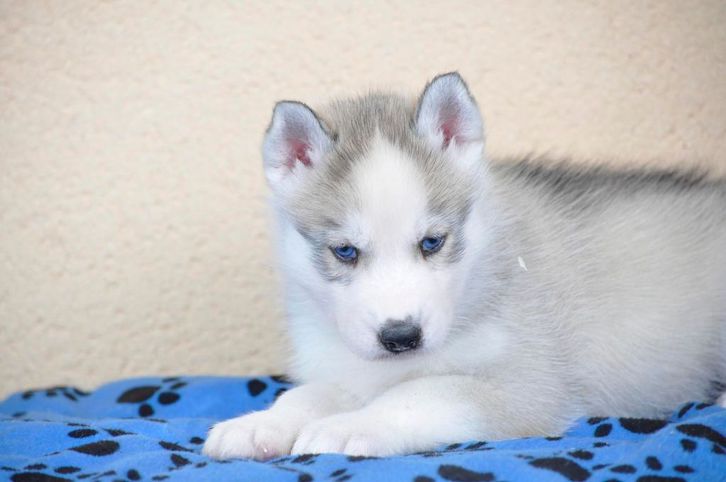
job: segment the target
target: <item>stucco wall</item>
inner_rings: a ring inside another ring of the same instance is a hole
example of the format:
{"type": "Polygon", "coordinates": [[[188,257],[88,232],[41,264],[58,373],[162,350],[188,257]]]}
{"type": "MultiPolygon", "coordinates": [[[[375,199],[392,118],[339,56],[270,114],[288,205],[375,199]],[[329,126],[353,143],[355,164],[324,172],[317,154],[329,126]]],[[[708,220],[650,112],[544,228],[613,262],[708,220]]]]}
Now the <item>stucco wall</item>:
{"type": "Polygon", "coordinates": [[[699,2],[659,1],[517,1],[221,2],[4,1],[0,2],[0,395],[22,387],[68,383],[88,387],[113,378],[145,374],[235,374],[276,371],[282,368],[281,312],[272,261],[259,148],[274,100],[291,97],[314,104],[327,98],[384,86],[415,93],[436,73],[458,69],[469,82],[487,118],[490,154],[501,155],[535,152],[617,162],[704,163],[726,173],[726,3],[719,0],[699,2]]]}

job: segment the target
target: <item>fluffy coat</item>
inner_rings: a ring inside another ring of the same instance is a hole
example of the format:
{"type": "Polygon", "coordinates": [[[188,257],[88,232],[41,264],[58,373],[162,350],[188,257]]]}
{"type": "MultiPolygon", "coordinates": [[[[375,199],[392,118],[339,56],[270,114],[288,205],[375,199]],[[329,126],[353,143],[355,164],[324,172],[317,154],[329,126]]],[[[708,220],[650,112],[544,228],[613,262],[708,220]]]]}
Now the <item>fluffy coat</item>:
{"type": "Polygon", "coordinates": [[[203,451],[216,458],[245,457],[264,459],[291,453],[341,452],[354,455],[391,455],[430,449],[442,443],[558,434],[583,415],[659,416],[688,400],[716,398],[719,383],[726,382],[726,184],[687,174],[547,166],[541,162],[491,162],[484,154],[484,128],[479,109],[461,77],[453,72],[433,79],[418,99],[378,93],[333,103],[317,112],[298,102],[279,102],[263,145],[265,170],[272,192],[293,355],[290,374],[302,385],[282,395],[271,408],[218,424],[211,431],[203,451]],[[392,325],[416,326],[422,336],[404,352],[392,352],[381,332],[392,325]],[[439,240],[435,253],[424,248],[439,240]]]}

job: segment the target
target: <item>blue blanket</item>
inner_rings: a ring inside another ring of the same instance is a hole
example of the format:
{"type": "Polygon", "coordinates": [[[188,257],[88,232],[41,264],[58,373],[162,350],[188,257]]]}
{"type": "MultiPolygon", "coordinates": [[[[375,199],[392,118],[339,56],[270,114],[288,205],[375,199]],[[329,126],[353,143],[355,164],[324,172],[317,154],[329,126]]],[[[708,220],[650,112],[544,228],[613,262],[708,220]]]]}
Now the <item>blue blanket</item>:
{"type": "Polygon", "coordinates": [[[281,377],[235,378],[210,377],[136,378],[108,384],[90,393],[66,386],[14,394],[0,405],[0,479],[18,482],[105,481],[295,481],[402,481],[421,482],[444,481],[564,481],[637,480],[643,482],[726,481],[726,410],[708,404],[688,403],[666,420],[599,418],[582,419],[562,437],[532,438],[496,442],[469,441],[414,455],[378,459],[335,455],[288,456],[263,463],[245,460],[218,463],[200,454],[207,428],[216,421],[266,407],[291,384],[281,377]]]}

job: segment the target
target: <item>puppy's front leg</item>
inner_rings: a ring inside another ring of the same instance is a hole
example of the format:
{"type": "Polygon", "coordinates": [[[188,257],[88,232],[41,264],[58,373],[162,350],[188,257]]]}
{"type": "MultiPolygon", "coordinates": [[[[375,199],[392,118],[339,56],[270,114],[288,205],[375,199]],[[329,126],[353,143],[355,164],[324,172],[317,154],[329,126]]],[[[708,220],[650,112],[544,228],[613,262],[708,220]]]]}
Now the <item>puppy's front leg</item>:
{"type": "Polygon", "coordinates": [[[292,453],[345,453],[351,455],[385,456],[433,449],[442,444],[479,439],[504,438],[556,432],[565,426],[553,415],[556,403],[546,400],[542,403],[528,395],[529,390],[522,386],[499,386],[470,376],[435,376],[408,381],[392,388],[361,409],[326,417],[304,427],[293,447],[292,453]]]}
{"type": "Polygon", "coordinates": [[[251,458],[263,460],[289,454],[294,441],[303,426],[311,421],[336,413],[357,408],[355,399],[335,385],[327,384],[307,384],[289,390],[281,395],[269,409],[248,414],[216,424],[211,428],[203,449],[204,454],[217,459],[242,458],[251,458]]]}

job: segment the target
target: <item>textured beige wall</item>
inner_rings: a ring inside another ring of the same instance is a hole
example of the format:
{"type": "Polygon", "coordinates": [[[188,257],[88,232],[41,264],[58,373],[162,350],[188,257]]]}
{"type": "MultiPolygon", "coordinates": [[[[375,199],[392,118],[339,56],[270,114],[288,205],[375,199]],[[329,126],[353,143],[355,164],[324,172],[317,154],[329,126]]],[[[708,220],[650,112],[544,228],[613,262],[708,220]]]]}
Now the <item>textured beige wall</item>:
{"type": "Polygon", "coordinates": [[[468,80],[487,117],[490,153],[501,155],[536,152],[618,162],[706,163],[726,173],[726,3],[720,0],[704,2],[555,1],[439,2],[206,2],[1,1],[0,6],[0,395],[25,386],[68,383],[89,387],[112,378],[142,374],[201,373],[236,374],[279,370],[282,366],[281,317],[270,246],[259,148],[274,100],[287,97],[315,103],[334,96],[385,86],[416,93],[433,74],[458,68],[468,80]]]}

